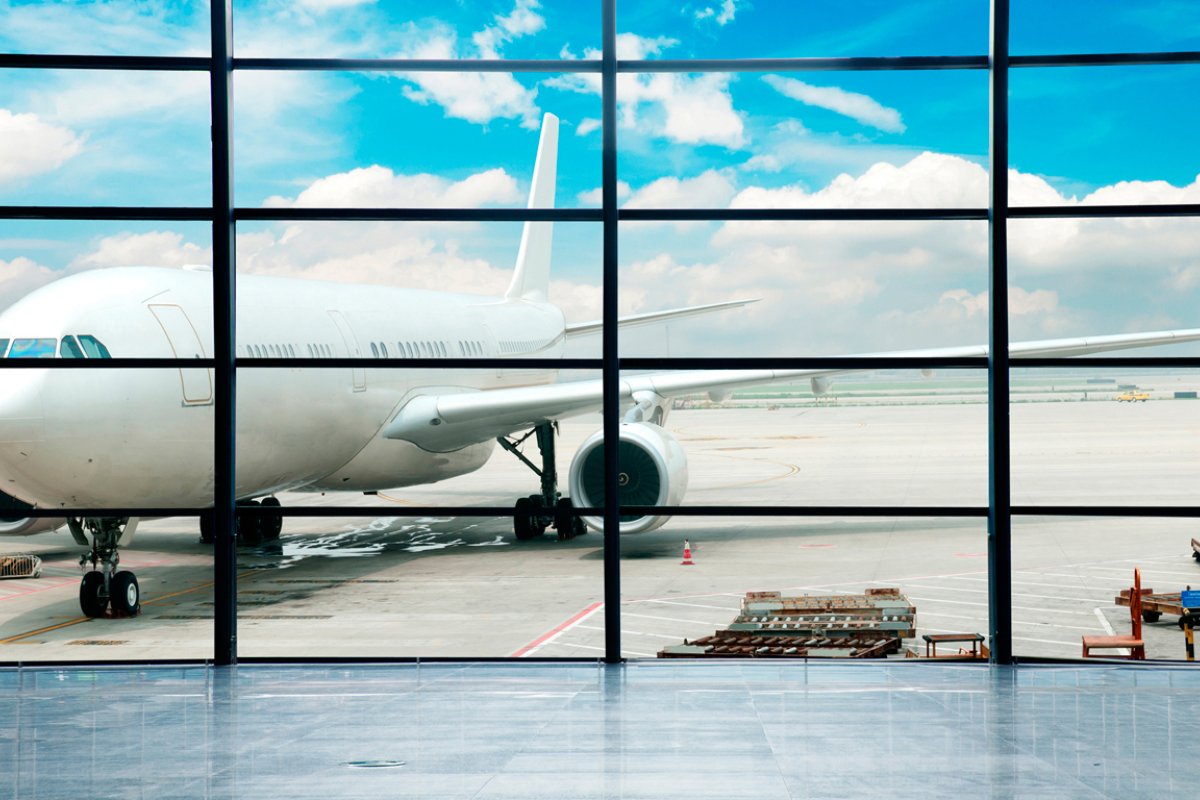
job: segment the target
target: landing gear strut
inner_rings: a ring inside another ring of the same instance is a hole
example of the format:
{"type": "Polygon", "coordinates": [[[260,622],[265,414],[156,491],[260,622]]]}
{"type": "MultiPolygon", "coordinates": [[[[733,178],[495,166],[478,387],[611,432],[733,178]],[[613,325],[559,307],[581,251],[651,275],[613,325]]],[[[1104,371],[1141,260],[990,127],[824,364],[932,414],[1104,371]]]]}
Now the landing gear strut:
{"type": "Polygon", "coordinates": [[[529,540],[542,535],[548,527],[553,526],[560,540],[571,539],[586,532],[586,527],[581,518],[572,514],[571,499],[560,496],[557,487],[556,455],[555,450],[556,423],[542,423],[516,441],[503,436],[497,439],[499,444],[529,467],[540,479],[540,493],[517,499],[515,506],[514,532],[518,540],[529,540]],[[532,436],[535,436],[542,463],[540,468],[517,449],[532,436]]]}
{"type": "Polygon", "coordinates": [[[138,520],[134,518],[68,518],[68,526],[77,542],[86,545],[91,538],[91,551],[80,557],[80,566],[86,570],[80,585],[80,606],[84,615],[90,618],[104,617],[110,606],[114,616],[137,616],[140,612],[140,589],[136,576],[129,570],[118,570],[119,559],[118,546],[123,540],[127,541],[136,529],[138,520]]]}

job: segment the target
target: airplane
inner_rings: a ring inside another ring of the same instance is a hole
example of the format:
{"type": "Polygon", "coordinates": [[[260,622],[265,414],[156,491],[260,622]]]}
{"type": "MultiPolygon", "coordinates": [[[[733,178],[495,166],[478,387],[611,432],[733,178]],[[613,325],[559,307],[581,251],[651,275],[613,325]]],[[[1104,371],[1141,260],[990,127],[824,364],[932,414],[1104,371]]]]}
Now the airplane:
{"type": "MultiPolygon", "coordinates": [[[[553,222],[526,222],[511,283],[503,297],[246,275],[238,276],[236,355],[241,358],[356,358],[363,364],[349,369],[244,369],[238,371],[236,494],[241,505],[279,508],[277,494],[286,491],[373,492],[439,481],[479,470],[500,443],[540,474],[540,491],[515,500],[514,533],[520,541],[540,536],[552,526],[563,539],[603,526],[602,517],[572,515],[571,509],[603,507],[603,432],[589,436],[570,461],[567,495],[558,491],[554,422],[603,408],[600,379],[558,382],[558,369],[521,365],[520,357],[560,359],[574,341],[596,334],[600,323],[569,324],[548,297],[553,222]],[[514,357],[511,369],[371,368],[379,360],[514,357]],[[535,435],[542,463],[540,468],[516,450],[520,441],[535,435]]],[[[205,368],[105,370],[105,381],[93,370],[27,369],[5,370],[0,397],[0,535],[28,535],[59,527],[63,520],[21,519],[21,509],[211,507],[214,487],[212,373],[205,368]]],[[[103,269],[72,275],[34,291],[0,314],[0,358],[203,358],[214,353],[210,267],[103,269]]],[[[619,445],[623,505],[672,506],[683,500],[687,484],[687,454],[665,425],[674,397],[703,392],[719,398],[741,387],[808,378],[816,394],[826,393],[832,376],[854,369],[787,370],[695,370],[622,376],[619,445]]],[[[137,615],[142,596],[134,573],[119,569],[119,548],[132,542],[138,518],[65,518],[65,524],[83,548],[80,608],[89,617],[137,615]]],[[[1200,328],[1011,344],[1011,357],[1066,356],[1200,340],[1200,328]]],[[[558,119],[547,113],[542,124],[528,207],[554,207],[558,119]]],[[[280,537],[281,514],[238,514],[238,538],[244,545],[280,537]]],[[[746,300],[623,317],[621,327],[645,326],[745,305],[746,300]]],[[[987,356],[983,345],[868,354],[912,358],[987,356]]],[[[621,517],[619,534],[653,531],[671,517],[658,514],[621,517]]],[[[201,540],[212,542],[211,518],[201,517],[201,540]]]]}

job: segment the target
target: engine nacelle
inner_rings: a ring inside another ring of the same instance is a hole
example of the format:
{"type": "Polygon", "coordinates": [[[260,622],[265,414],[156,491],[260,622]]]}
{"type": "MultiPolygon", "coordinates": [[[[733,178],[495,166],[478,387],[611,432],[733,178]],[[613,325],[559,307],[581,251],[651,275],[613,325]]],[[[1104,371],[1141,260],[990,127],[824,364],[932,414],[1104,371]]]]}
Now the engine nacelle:
{"type": "MultiPolygon", "coordinates": [[[[685,452],[674,436],[661,426],[645,422],[620,423],[618,452],[621,505],[663,506],[679,504],[686,492],[687,468],[685,452]]],[[[569,484],[572,501],[576,507],[601,507],[604,503],[604,446],[603,431],[598,431],[586,440],[576,453],[570,467],[569,484]]],[[[658,528],[669,519],[669,515],[647,516],[621,515],[619,530],[621,534],[646,532],[658,528]]],[[[583,517],[585,524],[600,531],[604,525],[601,517],[583,517]]]]}
{"type": "Polygon", "coordinates": [[[22,510],[32,508],[29,504],[0,492],[0,535],[30,535],[46,531],[54,530],[64,524],[64,520],[60,518],[31,518],[18,516],[22,510]]]}

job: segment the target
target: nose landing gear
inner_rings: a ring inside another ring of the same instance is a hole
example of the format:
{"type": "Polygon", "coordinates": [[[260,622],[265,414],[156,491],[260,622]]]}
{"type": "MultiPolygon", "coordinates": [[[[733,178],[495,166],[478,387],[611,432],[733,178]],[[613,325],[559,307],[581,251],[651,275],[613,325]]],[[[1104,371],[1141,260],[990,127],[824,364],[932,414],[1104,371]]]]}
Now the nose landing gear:
{"type": "Polygon", "coordinates": [[[141,612],[140,589],[136,576],[129,570],[118,570],[119,559],[118,546],[129,541],[137,527],[138,518],[68,518],[68,526],[77,541],[86,545],[91,539],[91,550],[80,557],[80,567],[85,570],[80,586],[80,609],[89,618],[103,618],[110,607],[114,616],[136,616],[141,612]]]}

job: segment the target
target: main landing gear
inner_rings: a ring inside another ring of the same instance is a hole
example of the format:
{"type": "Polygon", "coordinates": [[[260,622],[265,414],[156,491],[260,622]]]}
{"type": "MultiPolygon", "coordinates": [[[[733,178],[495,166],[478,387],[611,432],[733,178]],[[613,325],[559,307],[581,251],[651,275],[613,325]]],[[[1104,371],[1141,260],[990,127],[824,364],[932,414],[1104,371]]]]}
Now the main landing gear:
{"type": "Polygon", "coordinates": [[[137,616],[140,612],[140,589],[136,576],[129,570],[119,570],[118,544],[128,543],[137,527],[138,518],[68,518],[68,526],[76,541],[86,546],[91,539],[91,551],[80,557],[80,566],[86,570],[80,585],[80,606],[84,615],[90,618],[104,617],[110,607],[114,616],[137,616]]]}
{"type": "Polygon", "coordinates": [[[572,514],[572,505],[570,499],[559,495],[557,488],[557,477],[555,457],[555,445],[556,425],[552,423],[542,423],[519,439],[513,440],[507,437],[500,437],[496,440],[506,450],[513,454],[539,476],[541,484],[541,493],[517,499],[515,506],[514,531],[517,540],[529,540],[540,536],[551,526],[555,529],[559,540],[567,540],[586,533],[586,526],[581,518],[572,514]],[[518,447],[531,437],[535,436],[542,462],[540,468],[519,451],[518,447]]]}
{"type": "MultiPolygon", "coordinates": [[[[238,543],[244,546],[257,546],[265,542],[273,542],[278,540],[282,531],[283,519],[282,514],[271,511],[266,514],[243,513],[239,511],[236,515],[236,532],[238,543]]],[[[254,508],[279,509],[281,505],[280,501],[272,495],[259,500],[243,500],[237,502],[238,508],[254,508]]],[[[207,544],[215,543],[212,515],[202,515],[200,519],[200,542],[207,544]]]]}

